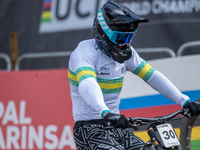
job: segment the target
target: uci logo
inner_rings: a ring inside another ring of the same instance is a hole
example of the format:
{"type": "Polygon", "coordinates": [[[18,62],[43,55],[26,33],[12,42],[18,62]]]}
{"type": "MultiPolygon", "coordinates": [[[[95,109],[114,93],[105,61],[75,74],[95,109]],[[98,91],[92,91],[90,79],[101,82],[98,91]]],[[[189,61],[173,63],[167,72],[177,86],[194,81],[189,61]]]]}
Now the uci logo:
{"type": "MultiPolygon", "coordinates": [[[[58,20],[62,20],[68,18],[68,17],[72,11],[70,10],[75,10],[76,17],[77,16],[81,18],[84,18],[89,16],[92,12],[89,10],[84,12],[82,6],[86,4],[87,4],[87,0],[73,0],[73,2],[75,2],[74,6],[72,3],[72,0],[65,0],[68,2],[61,1],[63,0],[57,0],[56,3],[56,17],[58,20]],[[64,9],[63,12],[65,13],[61,14],[63,15],[59,14],[60,9],[64,9]],[[65,7],[62,6],[62,4],[63,4],[65,3],[65,7]]],[[[101,0],[96,0],[95,3],[96,3],[94,8],[95,10],[95,14],[92,15],[95,16],[97,14],[100,2],[99,1],[101,0]]]]}
{"type": "Polygon", "coordinates": [[[75,29],[87,29],[91,28],[94,19],[97,14],[97,13],[100,8],[106,1],[106,0],[55,0],[47,0],[49,1],[44,0],[43,7],[42,16],[41,14],[40,30],[39,28],[40,33],[46,32],[50,32],[63,31],[75,29]]]}

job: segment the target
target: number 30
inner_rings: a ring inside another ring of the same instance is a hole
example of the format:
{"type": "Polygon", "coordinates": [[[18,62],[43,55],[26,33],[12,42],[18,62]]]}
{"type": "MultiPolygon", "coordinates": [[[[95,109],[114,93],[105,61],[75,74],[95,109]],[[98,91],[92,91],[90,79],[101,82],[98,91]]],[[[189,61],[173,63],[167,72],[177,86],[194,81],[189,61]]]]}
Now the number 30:
{"type": "Polygon", "coordinates": [[[170,138],[175,138],[175,135],[173,131],[171,130],[170,129],[168,133],[168,131],[163,131],[163,134],[165,134],[165,137],[163,137],[167,140],[171,139],[169,138],[172,137],[170,138]]]}

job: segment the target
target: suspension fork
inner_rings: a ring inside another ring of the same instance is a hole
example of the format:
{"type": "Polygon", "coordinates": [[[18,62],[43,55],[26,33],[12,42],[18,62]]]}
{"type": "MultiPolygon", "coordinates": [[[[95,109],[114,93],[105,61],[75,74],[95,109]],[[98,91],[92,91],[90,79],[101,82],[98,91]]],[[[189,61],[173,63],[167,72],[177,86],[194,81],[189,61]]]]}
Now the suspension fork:
{"type": "Polygon", "coordinates": [[[156,150],[163,150],[163,149],[160,145],[156,137],[153,127],[150,126],[147,130],[149,136],[151,140],[151,141],[153,144],[156,150]]]}

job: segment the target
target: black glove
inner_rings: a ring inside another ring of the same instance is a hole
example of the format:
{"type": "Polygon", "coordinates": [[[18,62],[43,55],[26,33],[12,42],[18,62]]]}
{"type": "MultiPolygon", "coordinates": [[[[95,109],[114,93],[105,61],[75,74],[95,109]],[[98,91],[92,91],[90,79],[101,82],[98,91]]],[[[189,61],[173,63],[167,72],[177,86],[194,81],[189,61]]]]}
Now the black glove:
{"type": "Polygon", "coordinates": [[[104,117],[104,118],[106,121],[110,121],[115,123],[116,127],[126,128],[129,127],[129,122],[125,116],[124,115],[109,113],[107,113],[104,117]]]}
{"type": "Polygon", "coordinates": [[[192,117],[196,115],[198,116],[200,113],[200,103],[196,102],[189,102],[185,104],[183,108],[186,109],[184,108],[188,108],[191,114],[191,118],[192,117]]]}

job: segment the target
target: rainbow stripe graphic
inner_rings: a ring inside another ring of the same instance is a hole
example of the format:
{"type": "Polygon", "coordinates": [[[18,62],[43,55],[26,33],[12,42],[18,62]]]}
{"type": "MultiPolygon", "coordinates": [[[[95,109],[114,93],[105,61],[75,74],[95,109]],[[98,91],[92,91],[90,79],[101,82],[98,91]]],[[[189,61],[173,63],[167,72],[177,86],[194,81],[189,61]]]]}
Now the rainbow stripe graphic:
{"type": "Polygon", "coordinates": [[[51,16],[52,18],[51,13],[52,0],[44,0],[43,6],[43,10],[41,20],[43,22],[51,22],[51,16]]]}

